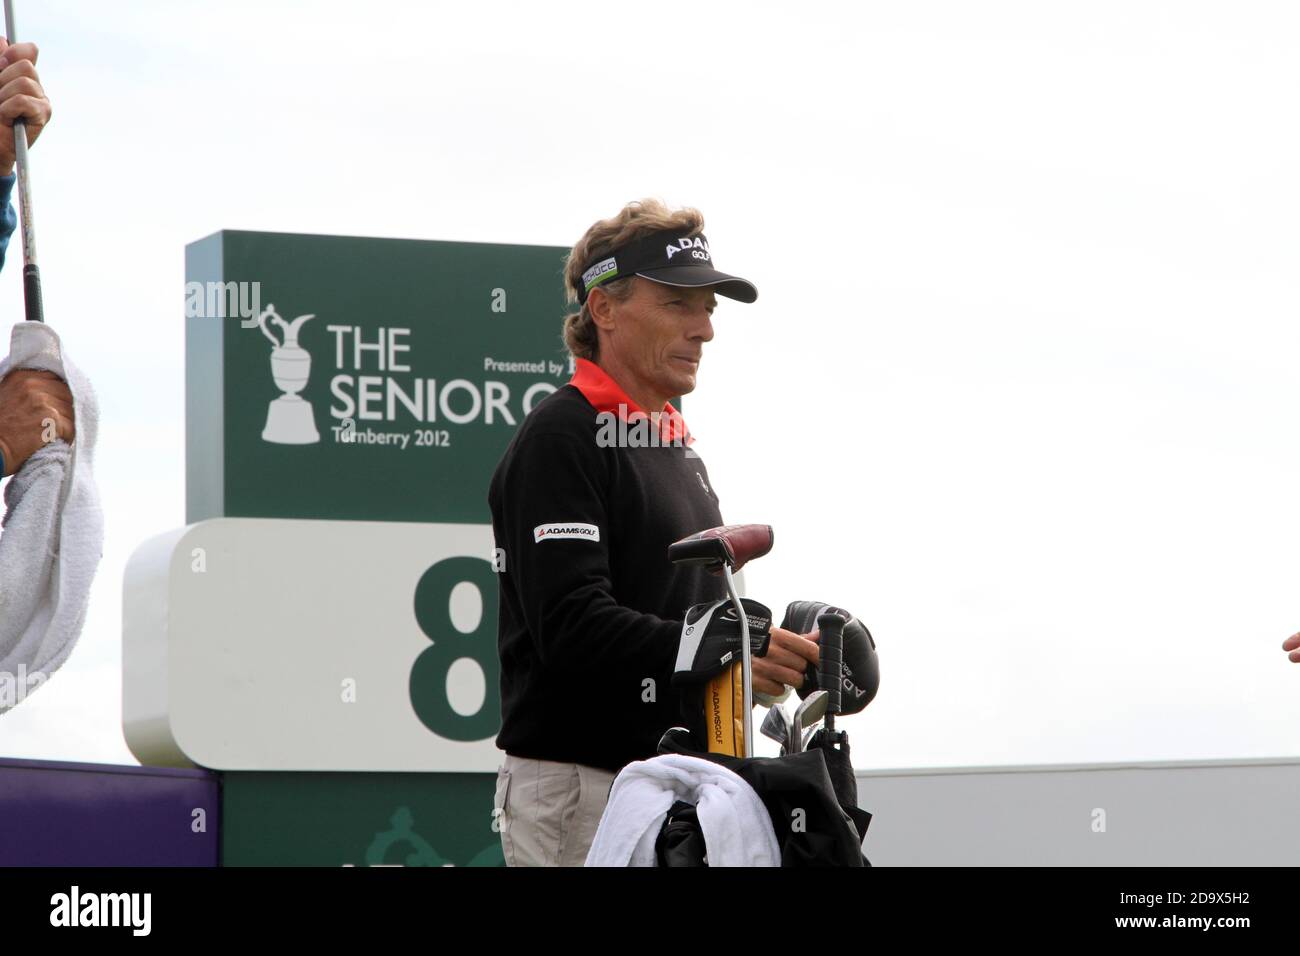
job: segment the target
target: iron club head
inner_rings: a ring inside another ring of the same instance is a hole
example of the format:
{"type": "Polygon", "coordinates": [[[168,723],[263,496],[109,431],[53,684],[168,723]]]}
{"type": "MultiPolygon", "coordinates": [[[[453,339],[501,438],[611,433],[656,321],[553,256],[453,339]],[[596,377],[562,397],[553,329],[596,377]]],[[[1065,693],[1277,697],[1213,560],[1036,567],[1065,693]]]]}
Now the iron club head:
{"type": "Polygon", "coordinates": [[[782,746],[787,748],[788,753],[790,724],[788,715],[781,704],[777,703],[771,706],[760,727],[760,732],[765,736],[775,741],[782,746]]]}
{"type": "Polygon", "coordinates": [[[829,700],[826,692],[819,690],[809,695],[797,708],[792,723],[792,748],[788,751],[795,753],[802,752],[804,730],[811,727],[824,718],[829,700]]]}

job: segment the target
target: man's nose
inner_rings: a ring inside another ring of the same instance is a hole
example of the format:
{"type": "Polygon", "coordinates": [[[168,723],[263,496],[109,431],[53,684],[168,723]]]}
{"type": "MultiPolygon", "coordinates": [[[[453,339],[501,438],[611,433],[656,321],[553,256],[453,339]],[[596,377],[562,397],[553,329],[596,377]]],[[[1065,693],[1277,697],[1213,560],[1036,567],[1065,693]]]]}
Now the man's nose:
{"type": "Polygon", "coordinates": [[[714,336],[714,333],[711,321],[711,317],[707,309],[702,307],[697,315],[691,331],[691,338],[697,338],[705,342],[711,341],[714,336]]]}

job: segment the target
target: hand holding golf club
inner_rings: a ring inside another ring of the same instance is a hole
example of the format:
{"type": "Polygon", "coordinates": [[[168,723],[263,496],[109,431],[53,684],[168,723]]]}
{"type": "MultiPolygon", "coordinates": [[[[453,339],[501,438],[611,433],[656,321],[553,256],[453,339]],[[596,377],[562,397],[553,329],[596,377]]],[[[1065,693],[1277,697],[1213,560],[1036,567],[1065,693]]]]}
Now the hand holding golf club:
{"type": "Polygon", "coordinates": [[[16,119],[25,123],[28,146],[33,144],[51,118],[51,105],[41,85],[36,68],[38,49],[34,43],[9,43],[7,39],[0,37],[0,124],[7,130],[0,138],[0,175],[13,174],[16,158],[12,128],[16,119]]]}
{"type": "Polygon", "coordinates": [[[0,379],[0,454],[3,458],[3,474],[15,474],[33,454],[50,441],[57,438],[71,443],[75,437],[73,402],[71,392],[64,381],[51,372],[19,369],[0,379]]]}
{"type": "Polygon", "coordinates": [[[770,630],[770,641],[766,656],[753,660],[753,684],[755,692],[778,698],[783,694],[787,685],[799,689],[803,684],[806,672],[817,665],[818,655],[817,644],[807,636],[785,628],[773,626],[770,630]]]}

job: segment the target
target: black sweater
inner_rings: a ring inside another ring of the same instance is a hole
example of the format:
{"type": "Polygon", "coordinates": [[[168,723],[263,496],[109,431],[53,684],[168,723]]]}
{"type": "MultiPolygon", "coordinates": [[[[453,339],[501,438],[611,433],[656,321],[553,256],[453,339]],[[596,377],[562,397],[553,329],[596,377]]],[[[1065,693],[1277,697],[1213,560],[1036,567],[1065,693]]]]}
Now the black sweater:
{"type": "Polygon", "coordinates": [[[488,495],[496,546],[504,550],[504,569],[499,576],[499,641],[502,726],[496,744],[516,757],[578,763],[615,771],[631,761],[652,757],[662,732],[681,722],[677,698],[670,686],[682,618],[689,605],[726,597],[724,580],[696,567],[674,567],[666,557],[669,543],[723,522],[705,465],[690,446],[600,447],[598,410],[579,387],[569,383],[541,401],[524,420],[493,475],[488,495]]]}

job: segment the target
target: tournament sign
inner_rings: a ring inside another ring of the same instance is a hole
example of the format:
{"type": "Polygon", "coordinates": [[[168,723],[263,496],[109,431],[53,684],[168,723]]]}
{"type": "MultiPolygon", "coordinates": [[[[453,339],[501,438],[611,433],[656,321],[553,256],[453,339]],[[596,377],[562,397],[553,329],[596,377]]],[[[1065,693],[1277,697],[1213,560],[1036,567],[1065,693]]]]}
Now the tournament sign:
{"type": "Polygon", "coordinates": [[[205,766],[225,772],[226,827],[222,845],[226,862],[392,862],[391,856],[431,865],[500,862],[499,840],[490,819],[499,719],[495,567],[508,557],[494,552],[486,497],[490,476],[520,421],[537,402],[567,381],[573,369],[560,337],[564,248],[223,231],[186,247],[187,527],[151,538],[132,555],[124,586],[124,733],[142,763],[205,766]],[[312,833],[328,827],[339,852],[323,851],[312,833]]]}
{"type": "Polygon", "coordinates": [[[561,342],[563,248],[291,235],[224,231],[187,247],[187,522],[220,516],[440,522],[488,522],[487,482],[515,428],[537,401],[569,380],[573,365],[561,342]]]}

